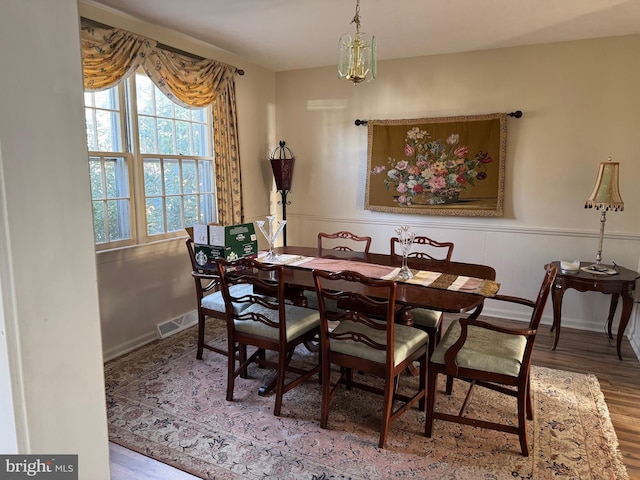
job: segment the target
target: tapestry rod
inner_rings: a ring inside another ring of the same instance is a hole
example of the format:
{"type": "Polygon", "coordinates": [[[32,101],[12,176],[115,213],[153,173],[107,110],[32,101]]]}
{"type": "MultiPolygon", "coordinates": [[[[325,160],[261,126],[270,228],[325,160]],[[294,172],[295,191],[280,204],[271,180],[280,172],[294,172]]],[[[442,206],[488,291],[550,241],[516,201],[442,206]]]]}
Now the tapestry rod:
{"type": "MultiPolygon", "coordinates": [[[[508,116],[516,118],[521,118],[523,114],[523,112],[519,110],[515,111],[507,114],[508,116]]],[[[355,123],[356,126],[364,126],[368,124],[368,120],[364,120],[356,119],[354,123],[355,123]]]]}

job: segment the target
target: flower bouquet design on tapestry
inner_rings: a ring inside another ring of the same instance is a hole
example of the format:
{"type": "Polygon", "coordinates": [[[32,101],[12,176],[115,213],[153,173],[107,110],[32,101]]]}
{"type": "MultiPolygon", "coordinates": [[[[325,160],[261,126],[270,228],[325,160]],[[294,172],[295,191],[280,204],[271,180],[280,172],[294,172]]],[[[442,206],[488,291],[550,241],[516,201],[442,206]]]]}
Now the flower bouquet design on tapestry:
{"type": "Polygon", "coordinates": [[[365,205],[366,209],[377,211],[439,215],[488,216],[503,216],[504,176],[504,162],[506,141],[506,114],[499,114],[407,120],[368,120],[368,162],[365,205]]]}

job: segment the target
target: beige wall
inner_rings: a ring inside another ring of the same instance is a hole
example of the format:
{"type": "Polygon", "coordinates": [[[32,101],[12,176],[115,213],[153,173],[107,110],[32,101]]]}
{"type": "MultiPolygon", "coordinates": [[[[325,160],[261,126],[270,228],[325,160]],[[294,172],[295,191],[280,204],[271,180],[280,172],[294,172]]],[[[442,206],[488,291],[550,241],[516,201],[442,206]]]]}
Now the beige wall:
{"type": "MultiPolygon", "coordinates": [[[[626,207],[623,213],[611,213],[607,216],[603,260],[638,269],[640,251],[640,190],[636,185],[640,172],[636,141],[640,117],[640,95],[635,80],[640,77],[640,35],[379,62],[378,78],[371,83],[357,86],[336,79],[335,67],[277,73],[277,132],[296,153],[296,164],[288,216],[289,243],[313,245],[316,231],[345,229],[374,236],[373,251],[388,251],[388,239],[397,225],[408,224],[417,232],[455,242],[454,260],[487,262],[496,268],[503,292],[533,297],[541,279],[543,263],[556,259],[572,258],[595,259],[599,221],[597,212],[582,208],[594,185],[598,164],[609,156],[621,163],[620,188],[626,207]],[[355,119],[399,119],[507,112],[523,110],[522,119],[508,118],[505,202],[504,218],[454,217],[390,214],[364,210],[364,193],[367,170],[367,128],[354,126],[355,119]]],[[[565,295],[563,325],[601,330],[607,312],[609,296],[571,291],[565,295]]],[[[516,318],[522,315],[517,311],[496,311],[488,301],[486,310],[516,318]]],[[[544,322],[551,321],[549,307],[544,322]]]]}
{"type": "MultiPolygon", "coordinates": [[[[496,267],[504,292],[531,296],[539,282],[545,260],[571,257],[594,258],[598,224],[597,214],[581,209],[593,183],[598,163],[610,155],[622,163],[621,189],[627,210],[608,215],[604,259],[637,269],[640,249],[640,192],[634,185],[640,174],[634,139],[640,118],[640,96],[633,81],[640,76],[640,36],[626,37],[380,62],[378,81],[357,87],[336,80],[333,67],[274,74],[204,44],[71,0],[10,0],[2,6],[0,62],[21,74],[2,76],[0,125],[0,239],[1,290],[0,357],[9,360],[9,375],[0,376],[2,444],[6,451],[79,453],[82,473],[97,479],[109,478],[100,342],[105,353],[122,351],[155,336],[155,324],[188,313],[195,305],[182,239],[94,255],[87,178],[76,8],[85,16],[149,36],[176,47],[233,64],[247,72],[237,79],[245,218],[248,222],[278,211],[267,158],[279,139],[285,139],[297,157],[288,228],[289,243],[314,245],[316,231],[344,228],[374,236],[374,250],[385,251],[388,237],[396,225],[409,224],[417,231],[456,241],[455,259],[485,262],[496,267]],[[458,115],[510,111],[521,108],[524,118],[509,120],[505,217],[501,218],[437,217],[375,213],[363,210],[366,163],[366,128],[353,126],[354,120],[458,115]],[[39,59],[38,63],[22,60],[25,54],[39,59]],[[41,84],[42,71],[48,71],[48,83],[41,84]],[[15,92],[30,91],[28,101],[15,92]],[[16,434],[4,433],[7,424],[16,434]],[[60,177],[69,182],[60,189],[60,177]]],[[[600,329],[607,298],[597,294],[570,294],[565,295],[565,314],[568,325],[600,329]]],[[[518,319],[520,311],[497,312],[518,319]]]]}
{"type": "Polygon", "coordinates": [[[1,291],[0,352],[6,352],[1,365],[0,402],[1,412],[0,446],[3,453],[78,454],[82,478],[105,480],[109,478],[108,448],[96,272],[87,166],[77,8],[77,0],[10,0],[2,2],[0,21],[0,62],[3,72],[0,82],[0,159],[0,281],[1,291]]]}
{"type": "MultiPolygon", "coordinates": [[[[97,253],[97,261],[104,358],[111,358],[158,337],[155,325],[174,319],[180,319],[186,314],[190,320],[196,304],[194,288],[184,238],[141,246],[97,253]]],[[[126,29],[188,52],[225,62],[245,70],[245,76],[235,76],[236,83],[245,221],[253,221],[268,214],[270,209],[269,194],[273,182],[267,159],[270,151],[277,145],[275,134],[275,74],[246,62],[229,53],[175,33],[87,4],[80,3],[80,15],[111,26],[126,29]]]]}
{"type": "MultiPolygon", "coordinates": [[[[496,267],[504,292],[529,296],[534,295],[545,261],[567,257],[595,258],[599,215],[582,208],[594,182],[598,164],[610,155],[622,164],[621,192],[628,209],[608,216],[603,259],[637,269],[640,252],[640,225],[635,214],[640,204],[633,182],[640,174],[632,140],[640,120],[639,97],[632,80],[640,75],[639,36],[635,36],[379,62],[378,80],[356,87],[336,79],[334,66],[273,74],[224,52],[182,36],[81,3],[81,15],[142,34],[179,48],[245,68],[246,75],[237,79],[245,221],[255,221],[270,212],[280,214],[267,156],[284,139],[297,157],[289,209],[288,242],[314,246],[316,231],[345,228],[374,236],[373,250],[385,251],[395,225],[410,224],[416,231],[456,241],[455,257],[462,261],[483,261],[496,267]],[[503,218],[443,217],[376,213],[364,210],[367,129],[353,125],[355,119],[391,119],[507,112],[519,109],[525,113],[522,119],[508,119],[505,214],[503,218]]],[[[156,337],[156,324],[188,314],[196,306],[183,240],[97,254],[104,357],[110,358],[156,337]]],[[[602,311],[606,317],[606,296],[570,292],[566,295],[563,324],[600,330],[602,311]]],[[[516,319],[521,311],[493,311],[516,319]]]]}

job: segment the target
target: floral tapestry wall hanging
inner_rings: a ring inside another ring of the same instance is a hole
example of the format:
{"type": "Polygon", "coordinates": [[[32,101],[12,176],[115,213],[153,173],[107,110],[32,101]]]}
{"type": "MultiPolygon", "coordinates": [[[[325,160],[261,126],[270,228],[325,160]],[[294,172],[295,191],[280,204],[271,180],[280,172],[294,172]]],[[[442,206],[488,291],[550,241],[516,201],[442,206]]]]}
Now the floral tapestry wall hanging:
{"type": "Polygon", "coordinates": [[[368,120],[368,161],[365,204],[366,209],[385,212],[440,215],[481,216],[503,216],[504,172],[506,141],[506,113],[483,115],[416,119],[408,120],[368,120]]]}

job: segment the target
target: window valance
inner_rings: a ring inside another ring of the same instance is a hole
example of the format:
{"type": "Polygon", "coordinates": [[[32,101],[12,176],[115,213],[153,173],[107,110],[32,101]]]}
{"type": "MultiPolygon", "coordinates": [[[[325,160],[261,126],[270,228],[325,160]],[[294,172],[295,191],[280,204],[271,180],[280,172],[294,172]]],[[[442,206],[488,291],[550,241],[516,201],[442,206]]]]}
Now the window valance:
{"type": "Polygon", "coordinates": [[[101,28],[84,21],[81,26],[81,42],[84,84],[86,90],[100,90],[112,87],[133,73],[138,67],[142,67],[157,87],[172,100],[185,107],[203,107],[211,104],[220,92],[224,91],[236,71],[235,67],[209,59],[199,59],[162,49],[156,41],[121,29],[113,28],[101,28]]]}

